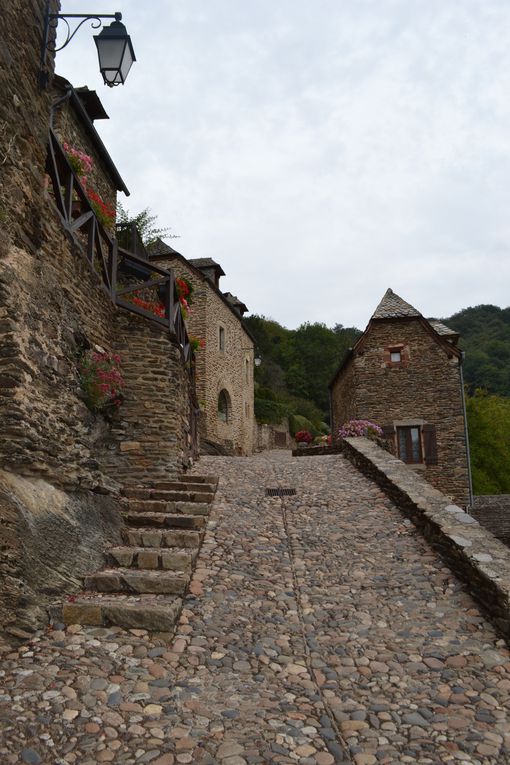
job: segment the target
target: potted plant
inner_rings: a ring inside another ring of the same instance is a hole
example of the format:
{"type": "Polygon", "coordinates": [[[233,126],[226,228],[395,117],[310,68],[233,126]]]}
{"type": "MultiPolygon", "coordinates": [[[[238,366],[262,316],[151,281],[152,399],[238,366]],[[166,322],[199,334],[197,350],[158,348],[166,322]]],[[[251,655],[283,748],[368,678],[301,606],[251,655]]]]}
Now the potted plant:
{"type": "Polygon", "coordinates": [[[313,437],[309,431],[305,430],[300,431],[296,432],[294,437],[298,447],[301,448],[308,446],[313,440],[313,437]]]}

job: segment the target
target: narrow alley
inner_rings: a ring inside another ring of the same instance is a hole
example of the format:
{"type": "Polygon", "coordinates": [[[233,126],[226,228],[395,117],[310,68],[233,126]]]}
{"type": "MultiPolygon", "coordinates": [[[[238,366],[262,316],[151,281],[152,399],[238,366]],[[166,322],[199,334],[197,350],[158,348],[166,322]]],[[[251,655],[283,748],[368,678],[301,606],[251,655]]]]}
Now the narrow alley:
{"type": "Polygon", "coordinates": [[[510,653],[463,586],[386,496],[340,455],[293,459],[289,452],[268,452],[249,458],[204,457],[195,471],[219,475],[220,481],[204,544],[174,639],[169,642],[140,630],[55,625],[31,644],[3,656],[0,675],[1,764],[93,765],[103,763],[168,765],[192,763],[207,765],[251,765],[268,763],[387,765],[406,763],[504,765],[510,761],[510,653]],[[266,488],[289,488],[296,493],[282,497],[266,496],[266,488]]]}

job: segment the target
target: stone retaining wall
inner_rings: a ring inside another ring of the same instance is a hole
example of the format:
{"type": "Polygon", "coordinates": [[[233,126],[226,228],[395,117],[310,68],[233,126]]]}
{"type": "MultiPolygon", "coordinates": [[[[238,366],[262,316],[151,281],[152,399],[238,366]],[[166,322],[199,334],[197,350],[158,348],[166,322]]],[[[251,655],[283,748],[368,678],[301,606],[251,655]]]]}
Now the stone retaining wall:
{"type": "Polygon", "coordinates": [[[479,522],[485,528],[506,544],[510,546],[510,495],[481,495],[475,497],[470,512],[479,522]]]}
{"type": "Polygon", "coordinates": [[[362,438],[349,438],[341,442],[341,449],[344,455],[368,477],[376,482],[413,522],[441,555],[455,574],[465,581],[472,595],[478,600],[490,619],[510,644],[510,549],[500,542],[473,517],[465,512],[410,468],[368,439],[362,438]]]}

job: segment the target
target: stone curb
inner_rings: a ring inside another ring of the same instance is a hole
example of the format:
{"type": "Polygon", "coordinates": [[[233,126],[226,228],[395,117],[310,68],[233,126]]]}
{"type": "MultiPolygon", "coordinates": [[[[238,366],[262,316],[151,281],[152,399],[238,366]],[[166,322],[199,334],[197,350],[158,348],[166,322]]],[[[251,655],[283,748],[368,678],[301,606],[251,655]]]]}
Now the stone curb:
{"type": "Polygon", "coordinates": [[[343,455],[370,479],[374,480],[423,533],[456,575],[466,583],[470,592],[481,605],[488,617],[510,645],[510,549],[498,540],[475,519],[429,483],[412,469],[367,438],[349,438],[342,441],[340,448],[343,455]]]}

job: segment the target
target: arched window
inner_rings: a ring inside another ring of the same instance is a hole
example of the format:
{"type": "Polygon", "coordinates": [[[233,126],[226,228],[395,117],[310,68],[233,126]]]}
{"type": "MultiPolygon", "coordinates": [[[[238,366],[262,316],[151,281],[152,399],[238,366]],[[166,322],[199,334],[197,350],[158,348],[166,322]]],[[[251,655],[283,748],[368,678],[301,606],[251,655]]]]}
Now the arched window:
{"type": "Polygon", "coordinates": [[[231,412],[231,406],[230,397],[227,391],[223,389],[220,393],[218,397],[218,409],[217,413],[220,420],[226,423],[230,422],[231,412]]]}

